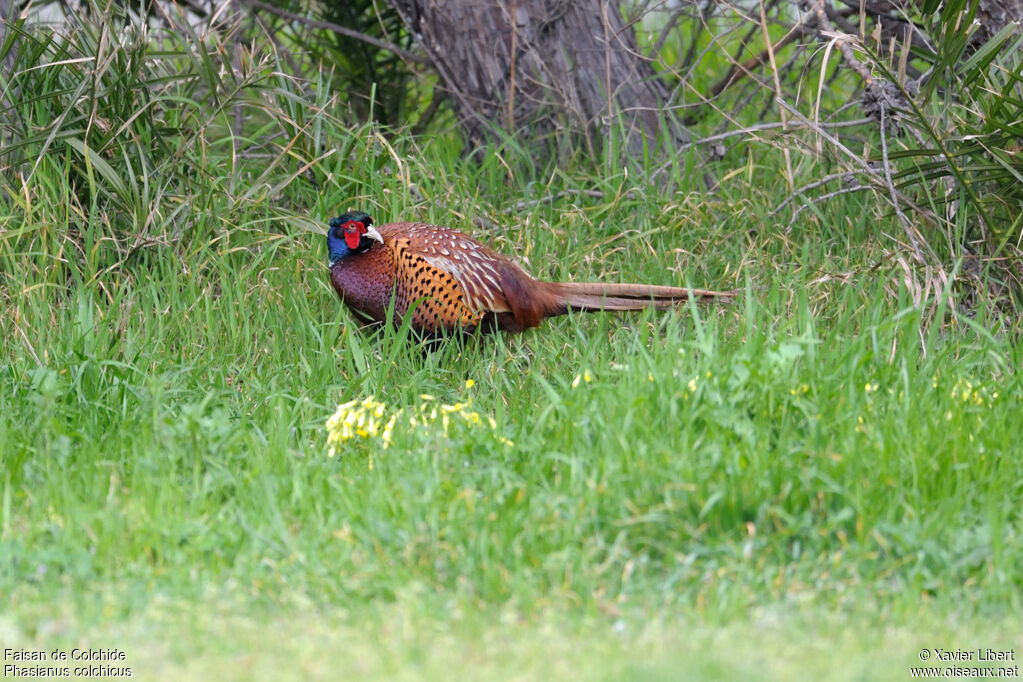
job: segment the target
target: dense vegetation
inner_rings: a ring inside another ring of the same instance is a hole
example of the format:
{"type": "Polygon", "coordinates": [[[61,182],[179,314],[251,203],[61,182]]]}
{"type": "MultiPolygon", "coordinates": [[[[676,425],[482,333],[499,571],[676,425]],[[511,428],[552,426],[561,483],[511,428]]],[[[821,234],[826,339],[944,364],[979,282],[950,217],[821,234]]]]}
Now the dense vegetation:
{"type": "MultiPolygon", "coordinates": [[[[788,678],[809,673],[851,679],[905,679],[923,647],[1019,649],[1023,562],[1018,417],[1023,399],[1018,319],[984,282],[1005,278],[964,262],[950,238],[981,228],[965,189],[952,223],[926,236],[938,258],[916,263],[897,215],[883,192],[842,193],[797,213],[785,198],[844,165],[826,154],[787,166],[784,148],[812,148],[813,130],[726,151],[714,192],[706,191],[695,148],[666,168],[629,169],[609,157],[547,166],[507,145],[469,158],[453,133],[420,136],[358,120],[319,76],[299,77],[263,45],[235,66],[213,34],[153,33],[107,20],[58,34],[19,27],[4,47],[16,60],[5,90],[0,183],[0,586],[3,647],[120,647],[138,676],[165,677],[439,679],[460,675],[488,679],[788,678]],[[726,308],[565,317],[518,337],[466,338],[425,353],[405,329],[366,329],[340,307],[326,277],[323,220],[347,208],[444,223],[473,233],[546,278],[643,281],[742,289],[740,301],[726,308]],[[342,403],[370,400],[393,430],[370,428],[330,445],[326,423],[342,403]]],[[[929,215],[946,215],[945,199],[918,182],[929,215]]],[[[996,63],[1010,105],[1020,75],[996,63]]],[[[1015,240],[1002,223],[998,249],[1015,240]]]]}

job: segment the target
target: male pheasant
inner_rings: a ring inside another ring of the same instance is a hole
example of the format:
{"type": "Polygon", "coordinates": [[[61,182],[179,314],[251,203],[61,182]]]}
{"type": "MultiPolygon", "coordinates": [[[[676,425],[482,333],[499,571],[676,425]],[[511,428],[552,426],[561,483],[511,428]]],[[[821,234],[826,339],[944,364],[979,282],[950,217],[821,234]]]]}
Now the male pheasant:
{"type": "Polygon", "coordinates": [[[565,314],[569,311],[632,310],[648,307],[667,308],[694,298],[699,301],[728,301],[735,293],[638,284],[562,283],[537,280],[511,260],[454,229],[422,223],[400,222],[374,227],[371,217],[363,212],[349,212],[330,220],[327,236],[331,281],[342,302],[371,320],[385,322],[393,298],[393,314],[401,319],[412,310],[411,326],[422,333],[433,334],[447,330],[470,330],[478,326],[516,332],[538,325],[544,318],[565,314]]]}

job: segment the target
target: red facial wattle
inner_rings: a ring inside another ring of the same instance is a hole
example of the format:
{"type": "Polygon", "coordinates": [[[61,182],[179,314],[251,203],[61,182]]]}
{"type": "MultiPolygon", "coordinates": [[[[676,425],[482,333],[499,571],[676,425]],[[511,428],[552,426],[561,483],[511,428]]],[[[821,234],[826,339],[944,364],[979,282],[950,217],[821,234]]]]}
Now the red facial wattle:
{"type": "Polygon", "coordinates": [[[349,221],[342,226],[345,242],[350,249],[357,249],[360,243],[362,236],[367,231],[363,222],[353,221],[349,221]]]}

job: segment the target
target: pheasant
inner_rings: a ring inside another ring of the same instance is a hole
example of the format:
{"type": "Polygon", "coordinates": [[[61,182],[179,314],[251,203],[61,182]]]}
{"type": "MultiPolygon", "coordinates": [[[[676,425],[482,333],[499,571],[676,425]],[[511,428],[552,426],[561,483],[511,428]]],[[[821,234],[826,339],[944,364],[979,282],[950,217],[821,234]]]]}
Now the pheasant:
{"type": "Polygon", "coordinates": [[[411,327],[426,335],[460,329],[468,331],[478,327],[516,332],[538,325],[543,319],[575,311],[634,310],[650,306],[662,309],[687,301],[691,296],[701,302],[730,300],[734,293],[651,285],[553,282],[535,279],[513,261],[460,232],[451,228],[415,222],[388,223],[375,228],[371,217],[363,212],[349,212],[330,220],[327,235],[331,281],[342,302],[372,321],[385,322],[393,299],[393,314],[401,319],[411,310],[411,327]]]}

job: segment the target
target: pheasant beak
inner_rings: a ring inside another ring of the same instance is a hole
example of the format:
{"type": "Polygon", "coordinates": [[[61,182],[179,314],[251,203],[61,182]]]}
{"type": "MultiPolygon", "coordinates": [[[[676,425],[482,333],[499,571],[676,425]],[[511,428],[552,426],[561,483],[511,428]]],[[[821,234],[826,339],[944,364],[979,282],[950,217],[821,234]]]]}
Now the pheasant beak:
{"type": "Polygon", "coordinates": [[[383,245],[384,240],[378,231],[371,225],[367,226],[365,234],[362,236],[367,237],[374,239],[383,245]]]}

